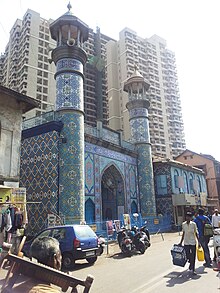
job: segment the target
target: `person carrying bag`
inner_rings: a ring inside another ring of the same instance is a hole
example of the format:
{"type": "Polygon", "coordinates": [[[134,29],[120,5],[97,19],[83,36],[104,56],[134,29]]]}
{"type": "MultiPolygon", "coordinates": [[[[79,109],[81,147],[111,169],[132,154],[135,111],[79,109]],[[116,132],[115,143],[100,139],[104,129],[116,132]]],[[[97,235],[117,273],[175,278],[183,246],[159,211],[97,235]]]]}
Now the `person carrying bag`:
{"type": "Polygon", "coordinates": [[[200,208],[198,211],[198,215],[194,220],[197,226],[199,234],[199,242],[201,245],[204,251],[205,258],[205,262],[203,265],[203,266],[208,267],[212,267],[212,263],[210,255],[210,253],[208,245],[210,238],[213,232],[212,233],[212,229],[207,229],[210,228],[211,223],[208,217],[204,215],[204,210],[200,208]]]}
{"type": "Polygon", "coordinates": [[[182,231],[183,231],[180,243],[178,244],[181,245],[184,241],[184,247],[186,252],[187,260],[188,258],[190,264],[189,267],[189,271],[193,274],[191,275],[196,275],[195,268],[196,248],[196,238],[198,242],[198,247],[200,247],[197,228],[196,224],[192,221],[192,214],[191,212],[187,212],[186,215],[186,220],[182,225],[182,231]]]}
{"type": "Polygon", "coordinates": [[[196,251],[198,261],[204,261],[205,257],[204,255],[204,251],[202,247],[200,245],[200,248],[197,244],[196,251]]]}

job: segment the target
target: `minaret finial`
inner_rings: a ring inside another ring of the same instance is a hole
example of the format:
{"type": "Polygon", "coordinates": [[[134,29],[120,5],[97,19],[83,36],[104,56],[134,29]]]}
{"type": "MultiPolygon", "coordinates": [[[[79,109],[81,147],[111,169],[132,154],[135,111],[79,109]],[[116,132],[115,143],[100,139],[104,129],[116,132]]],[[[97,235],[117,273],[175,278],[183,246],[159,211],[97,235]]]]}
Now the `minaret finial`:
{"type": "Polygon", "coordinates": [[[72,10],[72,6],[70,2],[70,0],[67,6],[67,7],[70,13],[71,8],[72,10]]]}

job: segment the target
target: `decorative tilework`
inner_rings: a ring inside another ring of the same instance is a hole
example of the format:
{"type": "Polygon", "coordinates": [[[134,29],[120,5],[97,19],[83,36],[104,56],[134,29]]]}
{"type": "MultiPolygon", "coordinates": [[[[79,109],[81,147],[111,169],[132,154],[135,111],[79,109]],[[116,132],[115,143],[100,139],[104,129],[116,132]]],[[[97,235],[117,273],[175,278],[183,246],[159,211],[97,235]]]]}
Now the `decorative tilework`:
{"type": "Polygon", "coordinates": [[[136,169],[135,171],[136,168],[133,166],[129,166],[129,182],[130,190],[131,198],[136,198],[137,196],[136,185],[137,187],[136,176],[136,171],[135,173],[136,169]]]}
{"type": "Polygon", "coordinates": [[[157,211],[158,214],[162,214],[164,216],[169,216],[167,215],[171,216],[171,222],[175,223],[174,222],[174,218],[173,209],[172,199],[171,197],[167,198],[168,197],[164,198],[158,198],[156,199],[157,211]]]}
{"type": "Polygon", "coordinates": [[[125,170],[124,164],[123,162],[115,160],[113,160],[110,158],[108,158],[100,156],[100,174],[102,174],[104,170],[105,169],[109,167],[111,165],[116,165],[118,170],[120,170],[120,172],[123,176],[123,178],[125,174],[124,173],[124,168],[125,170]]]}
{"type": "Polygon", "coordinates": [[[101,220],[102,215],[101,212],[101,188],[100,171],[100,157],[98,155],[94,155],[95,161],[95,207],[96,221],[100,222],[101,220]]]}
{"type": "Polygon", "coordinates": [[[57,213],[58,207],[58,161],[59,139],[59,133],[53,131],[29,138],[22,141],[21,146],[20,182],[20,186],[26,187],[27,193],[27,202],[34,202],[27,205],[27,209],[29,220],[27,231],[28,235],[33,235],[46,228],[47,222],[47,217],[48,213],[57,213]]]}
{"type": "Polygon", "coordinates": [[[61,69],[63,71],[64,69],[67,73],[69,69],[78,71],[82,73],[83,73],[83,65],[79,60],[67,58],[64,58],[58,61],[57,60],[56,68],[58,73],[61,69]]]}
{"type": "Polygon", "coordinates": [[[90,194],[94,194],[94,158],[93,154],[87,153],[85,153],[85,192],[87,195],[90,194]]]}
{"type": "Polygon", "coordinates": [[[132,141],[135,142],[149,142],[149,130],[148,119],[146,118],[136,118],[138,119],[134,119],[130,120],[131,133],[132,141]]]}
{"type": "Polygon", "coordinates": [[[152,161],[151,150],[151,146],[147,144],[138,144],[137,147],[139,156],[138,159],[138,167],[139,181],[140,201],[141,209],[141,213],[143,217],[156,215],[155,195],[154,192],[153,170],[152,161]]]}
{"type": "Polygon", "coordinates": [[[119,153],[115,151],[110,150],[106,148],[102,147],[89,143],[86,142],[85,145],[85,151],[88,152],[102,156],[108,157],[109,158],[114,159],[118,161],[126,162],[135,165],[137,165],[137,159],[121,153],[119,153]]]}
{"type": "Polygon", "coordinates": [[[79,75],[74,73],[61,73],[63,74],[59,74],[56,78],[56,86],[57,84],[56,93],[57,98],[56,101],[56,109],[58,110],[62,108],[72,108],[78,110],[83,111],[84,107],[83,102],[83,80],[82,76],[79,75]]]}
{"type": "MultiPolygon", "coordinates": [[[[167,192],[168,194],[172,194],[172,183],[170,167],[168,164],[161,163],[161,164],[156,163],[155,165],[154,163],[154,173],[155,177],[157,175],[166,175],[167,177],[167,192]]],[[[157,189],[155,189],[156,197],[157,195],[157,189]]],[[[156,182],[155,180],[155,184],[156,186],[156,182]]]]}
{"type": "Polygon", "coordinates": [[[109,141],[116,144],[117,145],[121,144],[120,143],[120,137],[119,133],[113,131],[109,131],[108,129],[103,128],[102,130],[103,138],[104,140],[109,141]]]}
{"type": "Polygon", "coordinates": [[[132,109],[129,111],[129,115],[130,119],[134,118],[147,117],[148,115],[148,109],[144,108],[135,108],[133,109],[132,109]]]}
{"type": "Polygon", "coordinates": [[[66,143],[60,143],[60,161],[59,176],[60,192],[59,207],[60,213],[65,219],[66,224],[78,223],[84,219],[84,200],[85,192],[84,169],[84,119],[83,115],[79,112],[68,111],[63,112],[59,111],[57,118],[63,122],[64,126],[61,132],[61,136],[66,137],[66,143]]]}

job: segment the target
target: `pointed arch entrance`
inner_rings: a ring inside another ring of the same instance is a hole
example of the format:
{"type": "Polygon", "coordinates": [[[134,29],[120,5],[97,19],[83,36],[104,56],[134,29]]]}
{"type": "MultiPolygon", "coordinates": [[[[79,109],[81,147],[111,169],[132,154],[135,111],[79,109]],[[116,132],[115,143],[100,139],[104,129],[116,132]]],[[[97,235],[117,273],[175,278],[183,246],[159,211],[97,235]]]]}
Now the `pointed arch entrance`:
{"type": "Polygon", "coordinates": [[[110,220],[120,219],[120,217],[125,211],[125,199],[124,184],[124,180],[121,174],[117,168],[113,165],[110,165],[104,172],[102,176],[101,184],[102,206],[102,217],[103,221],[110,220]]]}

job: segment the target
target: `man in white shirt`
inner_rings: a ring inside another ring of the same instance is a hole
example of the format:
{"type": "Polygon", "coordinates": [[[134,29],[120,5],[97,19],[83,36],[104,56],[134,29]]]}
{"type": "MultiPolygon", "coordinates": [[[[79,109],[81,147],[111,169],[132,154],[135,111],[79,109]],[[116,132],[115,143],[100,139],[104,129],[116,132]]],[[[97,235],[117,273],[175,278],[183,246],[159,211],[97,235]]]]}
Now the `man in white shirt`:
{"type": "MultiPolygon", "coordinates": [[[[212,216],[212,220],[211,221],[212,223],[212,227],[215,229],[220,228],[220,215],[217,208],[216,210],[215,208],[214,213],[212,216]]],[[[214,256],[213,261],[216,261],[216,255],[214,250],[214,256]]]]}
{"type": "Polygon", "coordinates": [[[182,223],[182,231],[183,231],[180,243],[181,246],[184,241],[184,247],[186,252],[187,260],[188,258],[190,264],[189,267],[190,272],[194,275],[196,275],[195,270],[196,247],[196,238],[199,243],[198,236],[197,226],[196,223],[192,221],[192,214],[191,212],[187,212],[186,215],[186,221],[182,223]]]}
{"type": "Polygon", "coordinates": [[[220,215],[217,208],[216,210],[215,208],[214,213],[212,216],[212,225],[214,229],[219,228],[220,228],[219,224],[220,222],[220,215]]]}

